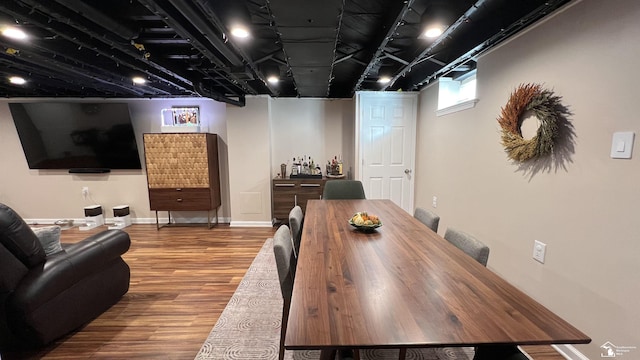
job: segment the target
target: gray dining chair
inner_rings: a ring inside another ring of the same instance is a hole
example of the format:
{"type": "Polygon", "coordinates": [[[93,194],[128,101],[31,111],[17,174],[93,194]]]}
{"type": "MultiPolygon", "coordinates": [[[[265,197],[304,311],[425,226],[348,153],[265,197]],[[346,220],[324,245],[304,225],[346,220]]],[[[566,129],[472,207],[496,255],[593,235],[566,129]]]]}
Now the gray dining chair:
{"type": "Polygon", "coordinates": [[[298,256],[300,246],[304,216],[304,215],[300,206],[296,205],[297,206],[293,207],[289,214],[289,225],[291,232],[291,239],[293,243],[294,256],[297,258],[298,256]]]}
{"type": "Polygon", "coordinates": [[[342,199],[366,199],[364,189],[361,181],[357,180],[331,180],[325,182],[323,193],[323,199],[327,200],[342,199]]]}
{"type": "MultiPolygon", "coordinates": [[[[490,250],[488,246],[469,234],[454,228],[448,227],[445,233],[444,238],[455,246],[463,251],[484,266],[486,266],[490,250]]],[[[498,359],[505,360],[529,360],[526,356],[520,352],[516,346],[503,346],[481,345],[475,348],[475,352],[473,360],[494,360],[498,359]]]]}
{"type": "Polygon", "coordinates": [[[462,231],[449,227],[445,233],[444,238],[483,265],[486,266],[489,254],[489,247],[471,235],[462,231]]]}
{"type": "Polygon", "coordinates": [[[296,265],[296,260],[293,251],[293,245],[291,239],[291,234],[287,225],[281,225],[273,236],[273,247],[277,268],[278,275],[283,301],[283,305],[281,329],[279,355],[279,360],[283,360],[285,351],[284,343],[293,287],[296,265]]]}
{"type": "Polygon", "coordinates": [[[435,232],[437,232],[440,219],[438,215],[431,211],[420,207],[416,207],[414,211],[414,217],[435,232]]]}

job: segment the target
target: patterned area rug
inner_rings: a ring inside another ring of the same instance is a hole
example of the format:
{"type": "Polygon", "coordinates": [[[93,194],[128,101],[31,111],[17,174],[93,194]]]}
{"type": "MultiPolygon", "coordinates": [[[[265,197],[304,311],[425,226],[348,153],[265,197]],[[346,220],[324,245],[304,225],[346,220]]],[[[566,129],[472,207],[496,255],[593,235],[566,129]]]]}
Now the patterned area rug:
{"type": "MultiPolygon", "coordinates": [[[[242,360],[256,359],[273,360],[278,359],[282,301],[274,256],[272,239],[268,239],[254,260],[196,357],[197,360],[207,359],[242,360]]],[[[406,360],[468,360],[473,358],[473,350],[469,348],[440,348],[436,349],[408,349],[406,360]]],[[[364,349],[359,352],[362,360],[389,360],[398,358],[398,350],[364,349]]],[[[285,359],[293,360],[319,359],[319,351],[286,351],[285,359]]]]}

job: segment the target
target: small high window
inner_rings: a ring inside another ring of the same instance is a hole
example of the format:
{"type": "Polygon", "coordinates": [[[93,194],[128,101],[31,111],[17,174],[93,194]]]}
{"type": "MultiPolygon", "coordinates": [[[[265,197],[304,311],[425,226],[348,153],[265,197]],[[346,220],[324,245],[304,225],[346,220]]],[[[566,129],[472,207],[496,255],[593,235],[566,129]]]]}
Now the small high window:
{"type": "Polygon", "coordinates": [[[472,70],[456,78],[448,77],[440,77],[439,80],[438,105],[437,115],[439,116],[455,112],[474,107],[477,101],[476,94],[476,70],[472,70]]]}

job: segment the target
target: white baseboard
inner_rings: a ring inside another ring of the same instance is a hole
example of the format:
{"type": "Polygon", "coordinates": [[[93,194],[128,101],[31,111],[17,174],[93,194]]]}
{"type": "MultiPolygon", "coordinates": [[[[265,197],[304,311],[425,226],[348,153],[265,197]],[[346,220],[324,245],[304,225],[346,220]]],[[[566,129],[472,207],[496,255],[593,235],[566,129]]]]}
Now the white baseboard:
{"type": "MultiPolygon", "coordinates": [[[[29,218],[25,218],[24,221],[29,225],[54,225],[56,221],[63,220],[63,219],[29,218]]],[[[199,223],[206,224],[207,221],[206,217],[201,217],[187,218],[179,217],[176,222],[182,223],[199,223]]],[[[131,218],[131,222],[134,224],[156,224],[156,217],[151,218],[131,218]]],[[[65,220],[73,220],[75,226],[81,225],[85,224],[86,220],[85,218],[75,218],[73,219],[64,219],[65,220]]],[[[232,220],[229,218],[218,217],[218,224],[229,224],[232,220]]],[[[159,217],[157,221],[161,224],[166,224],[168,221],[168,217],[159,217]]],[[[109,218],[105,218],[105,224],[110,224],[114,223],[114,217],[109,218]]],[[[215,218],[212,219],[212,224],[215,224],[215,218]]],[[[176,221],[176,218],[172,216],[172,220],[176,221]]],[[[269,227],[272,223],[267,222],[269,227]]],[[[241,226],[247,226],[246,224],[241,226]]]]}
{"type": "Polygon", "coordinates": [[[231,221],[230,224],[231,227],[271,227],[273,226],[271,222],[272,221],[231,221]]]}
{"type": "Polygon", "coordinates": [[[589,360],[589,358],[576,349],[574,346],[567,344],[561,344],[557,345],[552,345],[553,348],[564,357],[569,360],[589,360]]]}

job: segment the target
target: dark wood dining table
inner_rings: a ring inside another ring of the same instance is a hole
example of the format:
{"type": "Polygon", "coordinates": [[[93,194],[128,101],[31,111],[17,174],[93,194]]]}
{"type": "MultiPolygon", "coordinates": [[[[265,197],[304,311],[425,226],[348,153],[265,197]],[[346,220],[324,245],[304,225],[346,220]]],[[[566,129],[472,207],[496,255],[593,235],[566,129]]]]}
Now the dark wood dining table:
{"type": "Polygon", "coordinates": [[[390,348],[475,346],[480,345],[525,345],[590,343],[589,337],[526,294],[448,242],[389,200],[310,200],[307,205],[285,340],[285,349],[390,348]],[[378,215],[383,225],[372,232],[362,232],[350,225],[348,221],[358,210],[378,215]]]}

